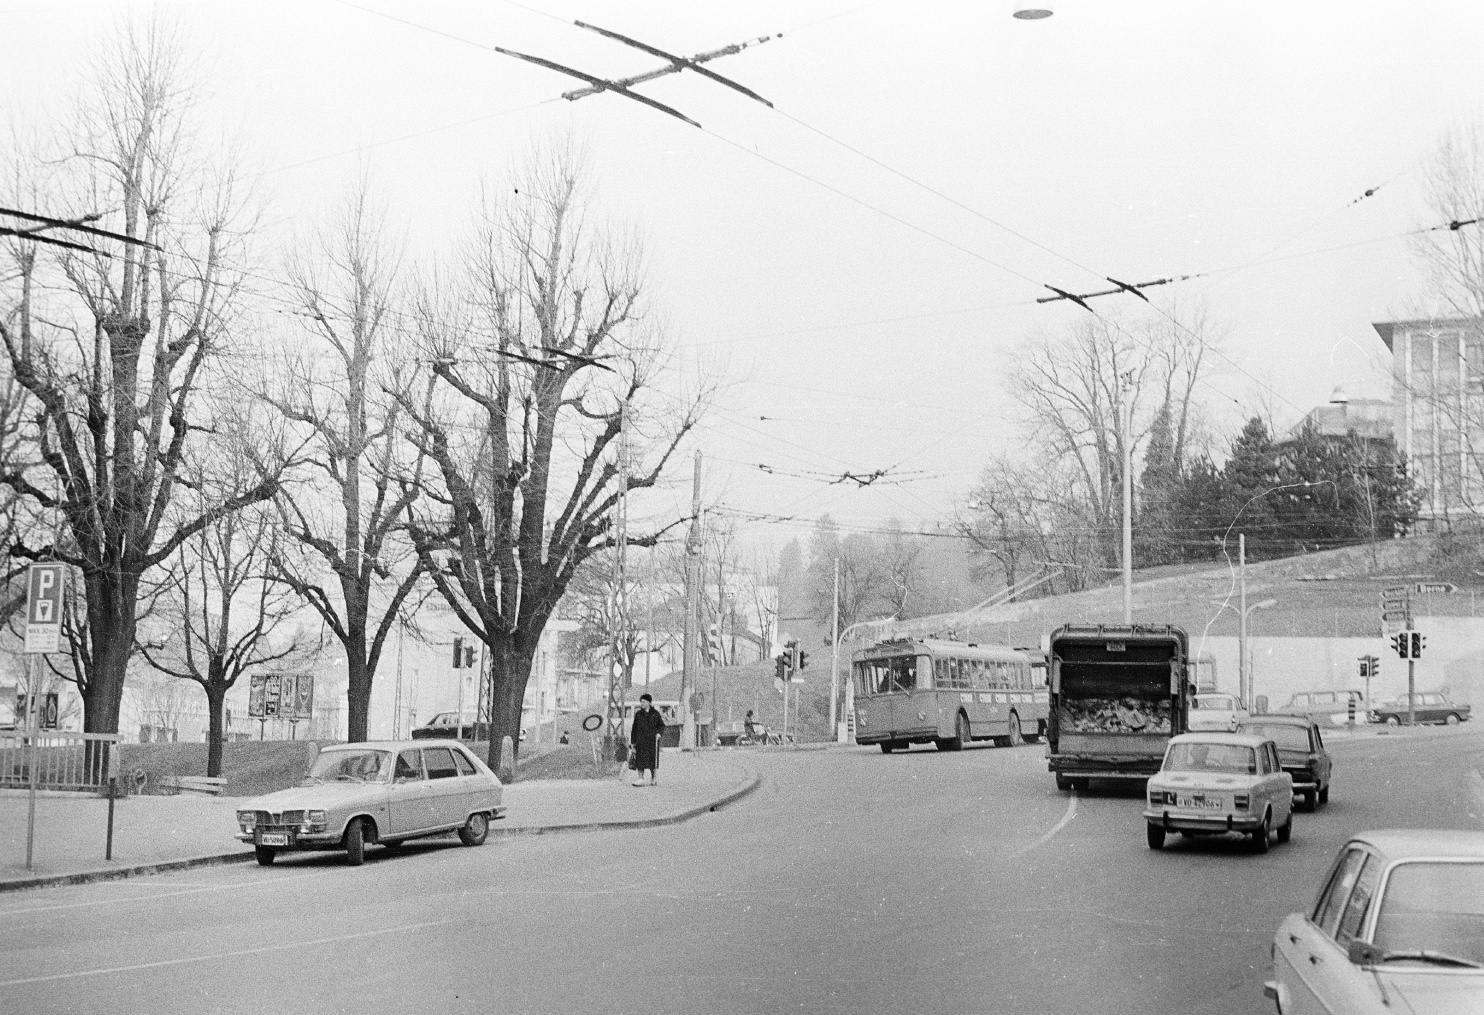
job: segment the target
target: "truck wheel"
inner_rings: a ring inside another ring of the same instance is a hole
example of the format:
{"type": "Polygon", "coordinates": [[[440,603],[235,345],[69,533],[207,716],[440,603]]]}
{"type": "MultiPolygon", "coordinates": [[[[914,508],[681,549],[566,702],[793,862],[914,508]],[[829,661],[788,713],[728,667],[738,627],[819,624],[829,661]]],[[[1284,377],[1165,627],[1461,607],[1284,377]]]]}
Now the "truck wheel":
{"type": "Polygon", "coordinates": [[[364,847],[365,839],[363,827],[363,818],[354,818],[348,826],[345,835],[345,842],[348,866],[358,866],[364,864],[364,847]]]}
{"type": "Polygon", "coordinates": [[[1303,797],[1303,806],[1306,811],[1311,813],[1317,810],[1318,804],[1318,789],[1304,791],[1303,797]]]}
{"type": "Polygon", "coordinates": [[[1067,778],[1058,774],[1056,777],[1056,785],[1058,790],[1064,792],[1070,792],[1074,787],[1073,780],[1067,778]]]}
{"type": "Polygon", "coordinates": [[[1269,814],[1265,813],[1260,827],[1250,833],[1252,851],[1261,855],[1269,851],[1269,824],[1270,818],[1269,814]]]}
{"type": "Polygon", "coordinates": [[[879,747],[882,753],[887,754],[892,753],[895,748],[894,742],[890,741],[879,741],[879,747]]]}
{"type": "Polygon", "coordinates": [[[258,864],[264,866],[269,866],[273,864],[276,855],[276,851],[273,847],[255,846],[255,856],[258,864]]]}
{"type": "Polygon", "coordinates": [[[1149,848],[1155,850],[1162,850],[1164,846],[1166,835],[1164,828],[1162,826],[1152,823],[1146,823],[1146,837],[1149,848]]]}
{"type": "Polygon", "coordinates": [[[1073,787],[1080,792],[1087,792],[1090,788],[1090,777],[1084,777],[1073,780],[1073,787]]]}
{"type": "Polygon", "coordinates": [[[1327,784],[1319,789],[1317,795],[1318,804],[1326,804],[1329,799],[1329,785],[1327,784]]]}

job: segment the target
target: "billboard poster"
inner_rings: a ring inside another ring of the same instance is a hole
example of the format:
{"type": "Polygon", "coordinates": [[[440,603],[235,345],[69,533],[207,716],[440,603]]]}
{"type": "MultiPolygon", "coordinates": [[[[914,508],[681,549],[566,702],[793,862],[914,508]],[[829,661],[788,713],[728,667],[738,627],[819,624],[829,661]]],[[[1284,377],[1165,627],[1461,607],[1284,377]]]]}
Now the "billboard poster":
{"type": "Polygon", "coordinates": [[[312,718],[313,708],[314,678],[312,674],[299,674],[297,678],[295,703],[293,711],[296,716],[306,719],[312,718]]]}
{"type": "Polygon", "coordinates": [[[265,705],[267,674],[252,674],[250,680],[248,714],[250,718],[265,718],[265,705]]]}

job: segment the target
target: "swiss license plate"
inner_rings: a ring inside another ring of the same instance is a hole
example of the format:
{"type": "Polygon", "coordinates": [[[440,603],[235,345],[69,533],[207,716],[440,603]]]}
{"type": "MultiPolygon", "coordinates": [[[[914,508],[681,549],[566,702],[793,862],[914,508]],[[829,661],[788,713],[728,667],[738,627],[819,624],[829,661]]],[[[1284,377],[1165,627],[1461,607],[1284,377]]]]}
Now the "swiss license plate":
{"type": "Polygon", "coordinates": [[[270,846],[289,846],[289,834],[278,832],[265,832],[260,834],[259,839],[259,845],[270,846]]]}
{"type": "Polygon", "coordinates": [[[1202,810],[1206,809],[1219,810],[1224,808],[1224,802],[1218,798],[1214,799],[1197,796],[1193,797],[1188,796],[1180,798],[1180,806],[1191,809],[1202,810]]]}

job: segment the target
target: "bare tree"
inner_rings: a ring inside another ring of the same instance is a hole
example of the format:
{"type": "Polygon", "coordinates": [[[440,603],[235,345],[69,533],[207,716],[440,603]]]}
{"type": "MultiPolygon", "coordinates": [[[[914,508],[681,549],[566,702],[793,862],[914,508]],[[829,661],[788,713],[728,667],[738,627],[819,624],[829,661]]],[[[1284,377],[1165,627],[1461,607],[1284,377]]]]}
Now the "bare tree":
{"type": "MultiPolygon", "coordinates": [[[[1427,214],[1426,227],[1443,222],[1463,222],[1484,217],[1484,120],[1476,119],[1445,132],[1423,171],[1423,196],[1427,214]]],[[[1447,230],[1429,230],[1414,237],[1414,248],[1428,274],[1429,290],[1434,312],[1445,317],[1484,317],[1484,229],[1477,226],[1447,230]]]]}
{"type": "Polygon", "coordinates": [[[389,355],[401,338],[395,298],[401,255],[386,238],[385,216],[363,181],[349,196],[330,226],[292,259],[289,270],[301,316],[316,341],[310,352],[291,358],[284,371],[289,380],[267,397],[307,442],[307,482],[284,487],[277,501],[290,544],[274,560],[277,578],[314,607],[346,652],[349,740],[366,740],[372,684],[388,637],[422,570],[400,529],[406,509],[418,493],[415,481],[399,487],[396,477],[417,476],[422,460],[403,438],[407,420],[393,391],[400,390],[414,371],[400,357],[389,355]]]}
{"type": "MultiPolygon", "coordinates": [[[[217,777],[221,771],[226,696],[246,671],[305,655],[309,645],[297,629],[285,639],[281,632],[301,603],[283,584],[272,580],[269,563],[278,557],[279,526],[271,511],[256,507],[221,518],[197,532],[180,546],[173,568],[158,595],[166,600],[155,612],[163,623],[154,625],[161,636],[156,640],[141,639],[139,647],[148,664],[164,674],[200,684],[208,701],[208,776],[217,777]]],[[[252,482],[251,470],[239,459],[231,467],[222,496],[231,498],[252,482]]],[[[206,491],[213,487],[204,477],[196,488],[206,491]]]]}
{"type": "Polygon", "coordinates": [[[203,442],[220,451],[238,436],[216,431],[195,397],[212,358],[230,339],[231,313],[240,278],[232,270],[250,222],[231,170],[213,171],[192,158],[186,118],[191,102],[179,39],[156,23],[126,26],[100,59],[92,97],[69,126],[48,213],[64,218],[110,212],[100,222],[131,242],[89,236],[86,248],[44,257],[24,242],[11,286],[15,293],[0,329],[11,372],[33,402],[37,466],[0,463],[0,481],[37,507],[60,513],[62,540],[22,536],[11,546],[11,555],[31,560],[53,557],[73,565],[80,574],[90,650],[77,675],[88,732],[116,731],[125,675],[133,647],[141,577],[170,558],[187,538],[221,517],[272,496],[278,488],[277,466],[263,466],[255,483],[230,500],[210,504],[193,517],[172,511],[182,479],[203,442]]]}
{"type": "MultiPolygon", "coordinates": [[[[410,532],[438,590],[462,622],[487,644],[491,654],[492,756],[504,734],[516,737],[525,689],[542,630],[581,564],[616,544],[620,432],[626,418],[631,431],[627,486],[631,493],[654,488],[681,439],[693,426],[701,399],[655,398],[664,367],[657,330],[644,320],[638,241],[590,229],[585,217],[582,161],[570,143],[533,151],[513,190],[520,196],[507,209],[484,209],[462,260],[459,296],[431,284],[418,310],[438,397],[426,408],[404,389],[402,408],[417,421],[421,444],[436,467],[436,482],[424,482],[410,532]]],[[[679,520],[627,534],[630,546],[650,546],[679,520]]]]}

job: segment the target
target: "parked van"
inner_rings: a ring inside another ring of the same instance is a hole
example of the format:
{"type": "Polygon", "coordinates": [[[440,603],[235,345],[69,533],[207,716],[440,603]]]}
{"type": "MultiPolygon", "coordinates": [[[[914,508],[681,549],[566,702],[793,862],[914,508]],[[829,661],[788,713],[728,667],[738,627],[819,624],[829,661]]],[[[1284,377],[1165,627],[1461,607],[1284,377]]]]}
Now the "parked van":
{"type": "Polygon", "coordinates": [[[1308,716],[1320,725],[1344,726],[1352,720],[1358,723],[1369,723],[1368,710],[1362,691],[1351,689],[1302,692],[1292,696],[1287,704],[1277,711],[1282,713],[1308,716]]]}

